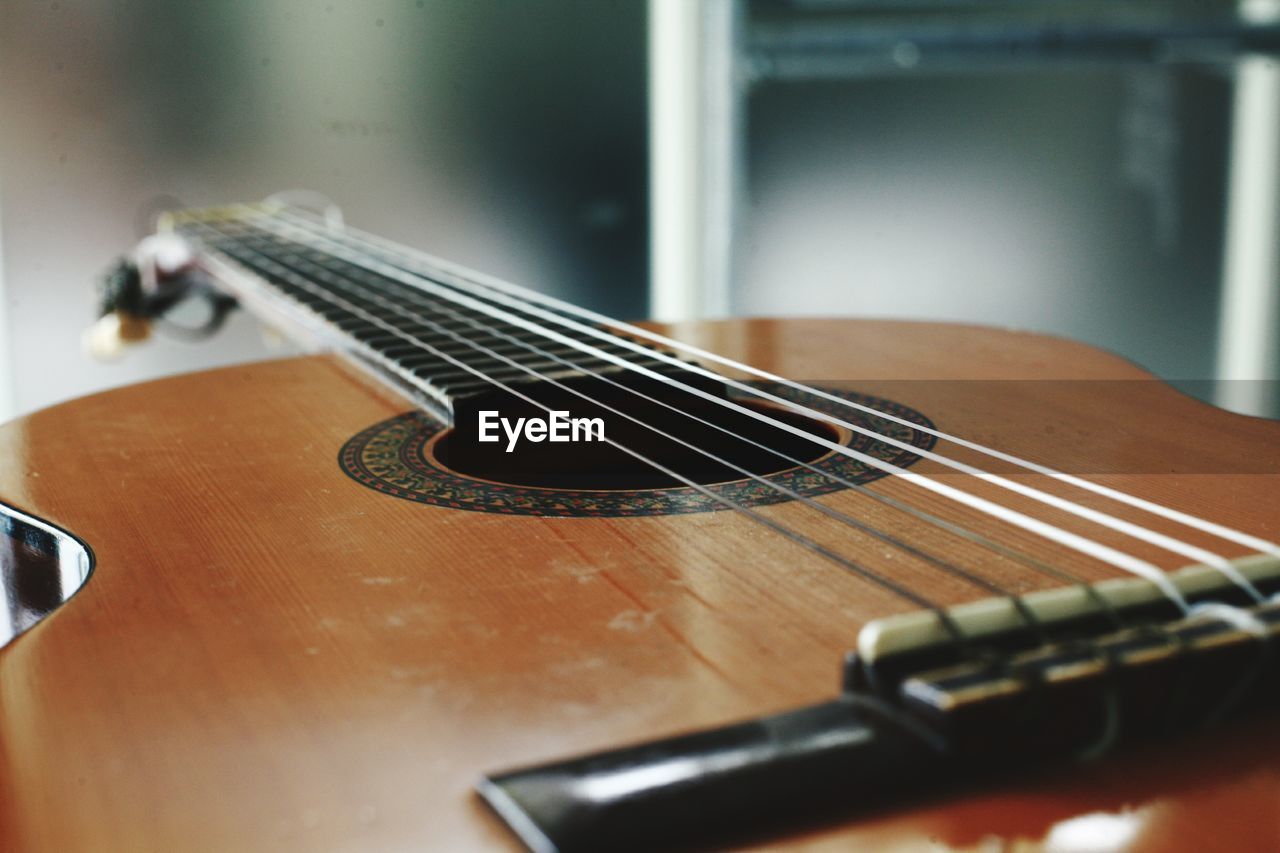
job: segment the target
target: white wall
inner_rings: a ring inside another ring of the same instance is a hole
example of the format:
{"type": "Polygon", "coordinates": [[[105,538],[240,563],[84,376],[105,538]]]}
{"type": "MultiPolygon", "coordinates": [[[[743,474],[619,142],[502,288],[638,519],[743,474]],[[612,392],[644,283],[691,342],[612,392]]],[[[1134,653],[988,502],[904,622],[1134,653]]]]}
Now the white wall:
{"type": "Polygon", "coordinates": [[[1171,379],[1207,379],[1213,376],[1230,90],[1226,76],[1138,69],[882,79],[860,83],[774,84],[757,92],[750,104],[749,199],[737,312],[757,315],[836,314],[966,321],[1019,327],[1072,337],[1114,350],[1171,379]]]}
{"type": "Polygon", "coordinates": [[[258,199],[277,190],[301,187],[321,191],[342,204],[351,223],[475,267],[621,314],[636,315],[645,300],[645,196],[644,7],[624,0],[549,0],[532,5],[490,0],[327,4],[300,0],[163,3],[146,0],[84,0],[74,3],[4,0],[0,8],[0,197],[5,219],[1,249],[15,410],[24,412],[108,387],[231,362],[270,357],[251,322],[239,315],[217,339],[197,346],[160,340],[116,364],[99,365],[82,356],[78,337],[93,317],[95,277],[139,238],[138,212],[158,196],[175,196],[189,206],[258,199]]]}

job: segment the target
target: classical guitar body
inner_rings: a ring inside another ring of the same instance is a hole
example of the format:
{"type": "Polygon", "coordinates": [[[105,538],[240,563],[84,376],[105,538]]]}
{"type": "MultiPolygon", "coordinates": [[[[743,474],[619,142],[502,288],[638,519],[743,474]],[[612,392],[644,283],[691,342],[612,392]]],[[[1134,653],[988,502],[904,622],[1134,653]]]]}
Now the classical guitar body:
{"type": "MultiPolygon", "coordinates": [[[[838,691],[841,662],[868,621],[921,608],[723,507],[671,503],[673,490],[515,489],[425,463],[443,427],[335,357],[319,355],[230,368],[111,391],[34,414],[0,427],[0,502],[72,533],[93,549],[93,573],[72,598],[0,651],[0,848],[7,850],[517,850],[517,838],[474,791],[489,775],[827,702],[838,691]]],[[[973,327],[868,321],[757,320],[681,325],[672,337],[818,387],[889,401],[911,418],[1269,540],[1279,539],[1280,424],[1225,413],[1182,395],[1117,357],[1060,339],[973,327]]],[[[978,767],[936,790],[921,777],[922,798],[844,805],[816,823],[776,825],[715,840],[714,845],[793,850],[1088,849],[1231,851],[1280,849],[1280,740],[1271,714],[1244,714],[1214,728],[1118,749],[1100,760],[987,778],[978,767]]],[[[990,583],[1024,593],[1056,583],[850,489],[832,489],[817,499],[966,564],[990,583]]],[[[867,479],[864,488],[950,517],[1093,582],[1119,573],[892,478],[867,479]]],[[[985,597],[984,590],[858,532],[841,534],[845,551],[947,606],[985,597]]],[[[817,539],[821,520],[803,501],[758,501],[755,511],[817,539]]],[[[1171,572],[1192,562],[1142,542],[1125,547],[1171,572]]],[[[965,478],[925,457],[909,470],[951,483],[965,478]]],[[[1064,487],[1080,505],[1115,508],[1104,496],[1064,487]]],[[[1127,515],[1158,531],[1174,523],[1129,508],[1127,515]]],[[[1046,479],[996,463],[995,468],[1031,485],[1046,479]]],[[[599,850],[624,846],[630,838],[599,838],[599,850]]],[[[1050,508],[1063,527],[1086,522],[1050,508]]],[[[1208,543],[1207,533],[1179,531],[1191,543],[1208,543]]],[[[1116,544],[1125,537],[1105,528],[1096,538],[1116,544]]]]}

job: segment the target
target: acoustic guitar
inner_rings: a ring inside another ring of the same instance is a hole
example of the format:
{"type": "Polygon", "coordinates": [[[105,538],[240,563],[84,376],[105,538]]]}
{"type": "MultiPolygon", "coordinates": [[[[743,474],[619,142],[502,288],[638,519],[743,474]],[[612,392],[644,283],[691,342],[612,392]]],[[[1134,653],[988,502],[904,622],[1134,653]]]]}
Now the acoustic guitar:
{"type": "Polygon", "coordinates": [[[0,653],[0,848],[9,851],[483,850],[606,851],[626,849],[1242,851],[1280,849],[1280,546],[1280,424],[1221,411],[1183,395],[1118,356],[1045,335],[950,324],[817,319],[627,325],[278,203],[172,213],[111,280],[108,326],[125,338],[186,297],[230,298],[318,353],[172,378],[87,396],[0,427],[5,641],[0,653]]]}

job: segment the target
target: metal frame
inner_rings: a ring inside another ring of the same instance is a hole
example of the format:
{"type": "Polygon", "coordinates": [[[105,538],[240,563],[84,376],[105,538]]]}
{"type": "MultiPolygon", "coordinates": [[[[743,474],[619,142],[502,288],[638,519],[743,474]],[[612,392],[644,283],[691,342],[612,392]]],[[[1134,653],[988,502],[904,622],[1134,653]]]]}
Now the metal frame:
{"type": "MultiPolygon", "coordinates": [[[[1036,22],[1036,9],[1023,4],[846,0],[791,0],[757,21],[745,0],[650,0],[651,316],[670,321],[726,316],[734,312],[733,288],[744,173],[746,99],[749,85],[765,81],[862,78],[911,73],[1183,62],[1235,66],[1236,89],[1217,372],[1219,379],[1276,380],[1280,362],[1280,71],[1271,58],[1280,52],[1280,0],[1242,0],[1239,15],[1195,16],[1193,4],[1168,5],[1169,16],[1156,4],[1103,4],[1054,23],[1036,22]],[[1128,15],[1121,6],[1133,6],[1145,14],[1128,15]],[[931,12],[906,19],[903,10],[931,12]]],[[[1275,415],[1280,404],[1274,381],[1220,382],[1219,405],[1251,413],[1275,415]]]]}
{"type": "MultiPolygon", "coordinates": [[[[1280,416],[1280,395],[1277,391],[1280,367],[1280,70],[1274,57],[1246,56],[1237,64],[1219,331],[1216,402],[1222,407],[1248,414],[1280,416]]],[[[1280,23],[1280,0],[1251,0],[1242,5],[1242,13],[1251,20],[1269,24],[1280,23]]]]}
{"type": "Polygon", "coordinates": [[[731,314],[731,283],[734,278],[734,243],[741,189],[741,149],[745,143],[742,108],[745,84],[738,52],[743,41],[744,7],[741,0],[650,0],[650,102],[651,316],[673,322],[698,317],[717,317],[731,314]]]}

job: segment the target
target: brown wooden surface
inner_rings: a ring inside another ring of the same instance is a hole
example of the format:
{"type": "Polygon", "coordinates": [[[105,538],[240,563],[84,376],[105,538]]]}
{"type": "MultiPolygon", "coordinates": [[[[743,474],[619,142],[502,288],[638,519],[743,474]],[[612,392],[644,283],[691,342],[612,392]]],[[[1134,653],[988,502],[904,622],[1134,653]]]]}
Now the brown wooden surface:
{"type": "MultiPolygon", "coordinates": [[[[76,531],[97,551],[97,571],[79,596],[0,653],[0,850],[507,850],[515,843],[470,792],[480,773],[816,702],[835,692],[837,664],[863,622],[911,606],[729,513],[617,520],[513,518],[456,511],[399,501],[356,484],[339,470],[335,454],[351,434],[406,407],[328,357],[312,357],[227,369],[131,387],[59,406],[0,427],[0,498],[76,531]]],[[[1267,538],[1280,539],[1280,488],[1279,425],[1220,412],[1153,382],[1113,384],[917,382],[932,379],[1147,379],[1133,365],[1078,344],[1029,335],[956,326],[838,321],[752,321],[676,328],[681,337],[800,379],[844,380],[916,407],[945,429],[1056,464],[1084,466],[1108,482],[1267,538]]],[[[972,792],[814,832],[787,843],[813,850],[979,848],[997,841],[1034,846],[1083,814],[1129,821],[1137,851],[1280,849],[1280,741],[1267,720],[1194,742],[1134,753],[1091,767],[1028,779],[1014,788],[972,792]]],[[[763,511],[832,543],[945,602],[982,597],[974,587],[842,530],[831,533],[816,512],[787,503],[763,511]]],[[[902,519],[864,497],[843,493],[824,498],[1018,590],[1055,583],[902,519]]],[[[938,510],[1091,578],[1118,573],[952,508],[902,483],[879,481],[874,488],[938,510]]],[[[1187,561],[1075,522],[1077,529],[1173,568],[1187,561]]],[[[1232,557],[1244,549],[1188,534],[1232,557]]],[[[914,469],[970,485],[925,461],[914,469]]],[[[1186,534],[1130,510],[1123,516],[1186,534]]],[[[1094,495],[1090,505],[1119,509],[1094,495]]]]}

